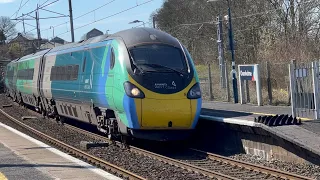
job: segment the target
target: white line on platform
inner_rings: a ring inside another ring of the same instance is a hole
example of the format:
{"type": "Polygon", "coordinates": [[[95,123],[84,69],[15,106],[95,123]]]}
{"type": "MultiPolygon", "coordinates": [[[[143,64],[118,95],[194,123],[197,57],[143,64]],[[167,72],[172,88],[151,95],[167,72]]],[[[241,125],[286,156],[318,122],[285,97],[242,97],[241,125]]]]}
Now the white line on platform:
{"type": "Polygon", "coordinates": [[[234,118],[228,118],[212,116],[204,115],[200,115],[200,119],[201,118],[209,120],[221,122],[226,123],[242,125],[249,126],[258,126],[258,123],[254,122],[254,121],[238,119],[234,118]]]}
{"type": "Polygon", "coordinates": [[[103,170],[93,166],[87,163],[76,158],[65,153],[46,144],[27,135],[18,131],[15,129],[4,124],[0,122],[0,126],[1,126],[18,135],[40,146],[40,147],[44,147],[48,149],[50,151],[56,154],[77,164],[98,174],[104,178],[111,180],[122,180],[122,179],[107,172],[103,170]]]}

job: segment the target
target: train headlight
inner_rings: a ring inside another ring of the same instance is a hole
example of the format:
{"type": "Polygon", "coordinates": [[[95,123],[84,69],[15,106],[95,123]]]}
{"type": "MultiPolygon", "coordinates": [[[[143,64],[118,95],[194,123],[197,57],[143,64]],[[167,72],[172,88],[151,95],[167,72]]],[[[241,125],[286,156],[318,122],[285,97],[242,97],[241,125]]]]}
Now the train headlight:
{"type": "Polygon", "coordinates": [[[126,93],[129,97],[136,98],[144,98],[145,96],[143,92],[137,87],[131,83],[127,81],[127,82],[124,83],[124,88],[126,93]]]}
{"type": "Polygon", "coordinates": [[[137,88],[133,88],[131,91],[131,94],[135,96],[137,96],[141,93],[140,92],[137,88]]]}
{"type": "Polygon", "coordinates": [[[196,83],[189,91],[187,95],[187,98],[190,99],[196,99],[201,98],[201,91],[199,83],[196,83]]]}

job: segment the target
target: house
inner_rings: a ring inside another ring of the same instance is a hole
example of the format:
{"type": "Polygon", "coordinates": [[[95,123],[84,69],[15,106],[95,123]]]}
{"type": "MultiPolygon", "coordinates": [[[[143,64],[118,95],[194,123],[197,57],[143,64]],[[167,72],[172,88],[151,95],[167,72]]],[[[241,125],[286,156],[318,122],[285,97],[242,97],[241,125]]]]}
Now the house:
{"type": "Polygon", "coordinates": [[[38,39],[24,34],[18,33],[19,34],[8,43],[9,47],[9,51],[12,51],[10,52],[18,55],[21,56],[28,54],[36,52],[39,46],[41,46],[41,44],[44,44],[48,42],[48,40],[46,39],[42,39],[39,41],[38,39]],[[15,52],[12,52],[13,51],[15,52]]]}
{"type": "Polygon", "coordinates": [[[103,35],[103,32],[95,28],[85,34],[81,37],[81,40],[86,40],[91,38],[94,37],[98,36],[103,35]]]}
{"type": "Polygon", "coordinates": [[[49,41],[52,43],[65,44],[69,43],[63,39],[58,37],[55,37],[49,41]]]}
{"type": "Polygon", "coordinates": [[[63,39],[58,37],[54,37],[54,38],[50,40],[51,41],[45,43],[40,46],[40,48],[41,50],[51,48],[57,47],[65,44],[70,43],[68,42],[63,39]]]}

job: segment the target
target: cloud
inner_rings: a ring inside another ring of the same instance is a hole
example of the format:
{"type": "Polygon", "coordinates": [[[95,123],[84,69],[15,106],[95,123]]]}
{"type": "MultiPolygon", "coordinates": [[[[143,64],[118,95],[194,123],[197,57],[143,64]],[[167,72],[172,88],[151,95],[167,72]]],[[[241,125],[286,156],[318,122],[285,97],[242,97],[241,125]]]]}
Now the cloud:
{"type": "Polygon", "coordinates": [[[15,1],[16,0],[0,0],[0,4],[3,3],[11,3],[15,1]]]}

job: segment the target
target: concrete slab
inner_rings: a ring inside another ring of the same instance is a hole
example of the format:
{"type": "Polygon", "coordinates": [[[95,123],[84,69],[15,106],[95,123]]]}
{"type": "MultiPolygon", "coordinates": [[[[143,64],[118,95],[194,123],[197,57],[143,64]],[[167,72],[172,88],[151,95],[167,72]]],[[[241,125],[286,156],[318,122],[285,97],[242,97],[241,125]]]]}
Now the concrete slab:
{"type": "Polygon", "coordinates": [[[0,155],[1,159],[0,164],[0,170],[2,173],[2,175],[0,175],[0,180],[7,178],[11,180],[18,179],[34,180],[36,179],[40,180],[55,179],[42,172],[35,167],[35,164],[29,162],[18,156],[11,150],[7,147],[4,144],[0,143],[0,155]]]}
{"type": "MultiPolygon", "coordinates": [[[[236,104],[225,102],[203,101],[202,106],[201,115],[220,116],[220,117],[231,118],[239,118],[247,120],[254,120],[254,118],[262,115],[266,115],[287,114],[290,116],[292,113],[291,106],[268,106],[270,105],[262,106],[258,106],[247,104],[236,104]]],[[[306,118],[301,118],[301,120],[312,120],[312,117],[304,117],[306,118]]]]}
{"type": "Polygon", "coordinates": [[[35,180],[50,179],[100,179],[119,180],[121,179],[109,173],[64,153],[16,130],[1,123],[0,124],[0,171],[9,179],[31,179],[35,180]]]}

